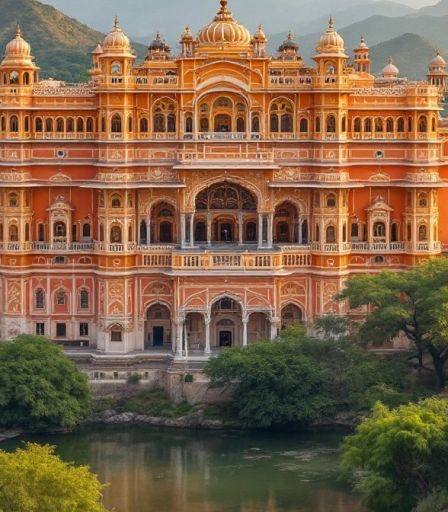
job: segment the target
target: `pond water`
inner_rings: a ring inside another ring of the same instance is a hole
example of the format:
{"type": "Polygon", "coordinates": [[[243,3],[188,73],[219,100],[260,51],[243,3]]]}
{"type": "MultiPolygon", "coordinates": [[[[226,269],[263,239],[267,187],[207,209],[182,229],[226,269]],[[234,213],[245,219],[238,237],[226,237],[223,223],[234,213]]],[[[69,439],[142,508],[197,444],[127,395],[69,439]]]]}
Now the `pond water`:
{"type": "MultiPolygon", "coordinates": [[[[81,430],[67,435],[51,435],[25,438],[31,441],[55,445],[64,460],[89,465],[109,486],[105,493],[105,504],[117,512],[362,512],[358,497],[339,481],[339,460],[338,447],[344,434],[323,431],[303,434],[275,432],[261,433],[205,432],[169,430],[156,430],[145,428],[100,427],[81,430]]],[[[2,443],[1,449],[13,449],[22,443],[23,439],[2,443]]]]}

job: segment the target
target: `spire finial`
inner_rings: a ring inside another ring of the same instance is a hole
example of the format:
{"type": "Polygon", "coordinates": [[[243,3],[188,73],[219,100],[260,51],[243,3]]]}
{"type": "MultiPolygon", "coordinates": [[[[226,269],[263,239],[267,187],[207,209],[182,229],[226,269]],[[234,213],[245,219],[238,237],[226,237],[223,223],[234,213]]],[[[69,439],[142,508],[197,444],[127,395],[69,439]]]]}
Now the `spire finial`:
{"type": "Polygon", "coordinates": [[[117,15],[116,15],[114,19],[114,29],[117,30],[119,29],[119,19],[117,15]]]}
{"type": "Polygon", "coordinates": [[[391,55],[388,60],[389,65],[390,64],[393,64],[393,58],[391,55]]]}
{"type": "Polygon", "coordinates": [[[436,55],[439,56],[441,55],[440,50],[439,48],[436,48],[436,55]]]}
{"type": "Polygon", "coordinates": [[[330,16],[329,23],[329,29],[334,29],[334,23],[333,16],[330,16]]]}
{"type": "Polygon", "coordinates": [[[19,23],[17,23],[16,28],[16,38],[20,38],[22,34],[21,28],[19,23]]]}

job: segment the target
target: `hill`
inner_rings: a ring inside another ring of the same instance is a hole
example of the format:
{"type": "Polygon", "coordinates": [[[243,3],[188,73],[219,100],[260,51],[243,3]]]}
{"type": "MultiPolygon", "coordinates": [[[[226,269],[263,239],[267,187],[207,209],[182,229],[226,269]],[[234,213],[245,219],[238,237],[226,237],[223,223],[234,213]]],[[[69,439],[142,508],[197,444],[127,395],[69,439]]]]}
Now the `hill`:
{"type": "MultiPolygon", "coordinates": [[[[37,63],[41,68],[41,77],[52,77],[72,82],[86,79],[91,60],[90,53],[95,47],[98,42],[103,40],[104,35],[65,15],[53,7],[41,3],[35,0],[0,0],[1,15],[0,20],[0,45],[2,53],[6,45],[14,36],[17,22],[21,25],[25,39],[32,45],[32,51],[37,63]]],[[[143,55],[147,49],[141,45],[135,45],[137,53],[143,55]]]]}
{"type": "Polygon", "coordinates": [[[408,33],[378,44],[372,47],[370,52],[372,60],[372,72],[378,75],[386,64],[389,57],[392,57],[396,65],[400,70],[401,75],[415,80],[424,78],[427,72],[428,64],[434,56],[434,47],[426,40],[418,35],[408,33]]]}

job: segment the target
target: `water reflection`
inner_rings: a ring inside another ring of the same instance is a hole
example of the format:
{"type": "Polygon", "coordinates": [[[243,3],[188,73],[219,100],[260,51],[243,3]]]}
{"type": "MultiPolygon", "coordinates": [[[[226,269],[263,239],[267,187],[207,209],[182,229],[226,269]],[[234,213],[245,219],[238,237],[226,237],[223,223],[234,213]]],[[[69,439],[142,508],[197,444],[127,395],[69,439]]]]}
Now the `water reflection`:
{"type": "Polygon", "coordinates": [[[337,482],[338,472],[338,445],[342,436],[327,434],[237,434],[167,431],[159,431],[137,428],[122,430],[104,428],[84,431],[64,436],[48,436],[37,440],[57,445],[58,451],[64,459],[89,464],[100,476],[101,480],[110,484],[105,494],[106,506],[122,512],[362,512],[358,500],[337,482]]]}

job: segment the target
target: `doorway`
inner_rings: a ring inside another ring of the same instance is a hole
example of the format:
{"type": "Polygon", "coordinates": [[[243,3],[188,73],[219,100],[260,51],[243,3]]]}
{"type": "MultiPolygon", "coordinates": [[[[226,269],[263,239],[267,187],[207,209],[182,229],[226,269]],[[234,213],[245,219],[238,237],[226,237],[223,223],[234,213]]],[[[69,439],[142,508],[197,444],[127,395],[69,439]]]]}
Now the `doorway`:
{"type": "Polygon", "coordinates": [[[232,341],[233,336],[231,331],[220,331],[219,334],[219,346],[222,347],[231,347],[233,339],[232,341]]]}
{"type": "Polygon", "coordinates": [[[156,347],[163,347],[164,341],[164,327],[160,326],[154,326],[153,329],[153,346],[156,347]]]}

